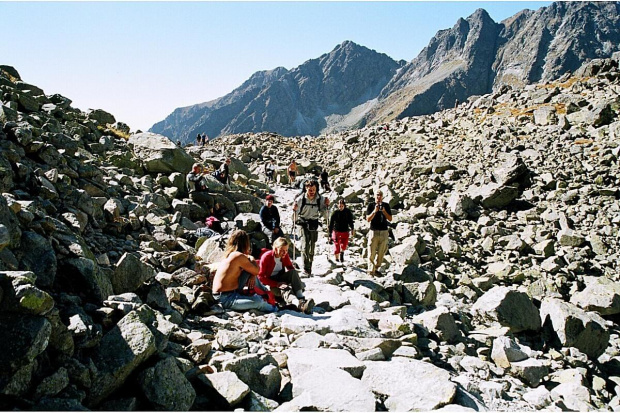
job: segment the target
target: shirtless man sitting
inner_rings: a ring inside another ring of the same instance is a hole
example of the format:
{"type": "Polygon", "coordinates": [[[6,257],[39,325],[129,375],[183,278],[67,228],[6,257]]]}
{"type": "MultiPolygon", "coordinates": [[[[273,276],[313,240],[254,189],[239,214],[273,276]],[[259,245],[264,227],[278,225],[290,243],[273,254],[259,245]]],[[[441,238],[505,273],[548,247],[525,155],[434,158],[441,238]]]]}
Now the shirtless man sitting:
{"type": "Polygon", "coordinates": [[[256,277],[259,272],[259,267],[254,259],[250,254],[251,250],[249,235],[244,230],[236,230],[229,237],[225,251],[224,259],[219,265],[213,281],[213,297],[220,302],[223,308],[240,311],[254,309],[265,312],[276,312],[279,308],[264,301],[262,297],[256,294],[248,295],[242,295],[244,287],[253,288],[256,282],[256,277]]]}

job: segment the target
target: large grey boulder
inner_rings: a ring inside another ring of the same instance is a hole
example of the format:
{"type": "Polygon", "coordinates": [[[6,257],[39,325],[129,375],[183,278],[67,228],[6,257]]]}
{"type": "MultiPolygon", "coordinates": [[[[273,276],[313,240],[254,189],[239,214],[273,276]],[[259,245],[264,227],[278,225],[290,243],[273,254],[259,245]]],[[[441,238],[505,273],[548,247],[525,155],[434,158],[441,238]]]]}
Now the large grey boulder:
{"type": "Polygon", "coordinates": [[[0,386],[0,395],[24,395],[29,387],[35,358],[46,350],[53,327],[45,317],[25,315],[18,317],[3,312],[0,316],[0,328],[3,338],[0,342],[0,386]]]}
{"type": "Polygon", "coordinates": [[[360,378],[365,368],[364,364],[345,350],[320,348],[316,349],[296,348],[290,348],[285,351],[288,358],[288,366],[293,382],[304,374],[310,371],[326,367],[337,368],[345,371],[353,377],[360,378]]]}
{"type": "Polygon", "coordinates": [[[143,283],[155,277],[155,270],[150,265],[143,262],[134,254],[129,253],[125,253],[118,262],[115,270],[111,277],[111,281],[115,294],[120,294],[137,290],[143,283]]]}
{"type": "Polygon", "coordinates": [[[251,355],[242,356],[226,362],[222,364],[222,371],[229,371],[235,373],[239,379],[245,383],[254,391],[267,398],[274,398],[280,390],[281,380],[281,375],[277,367],[278,365],[277,361],[269,354],[265,355],[249,354],[251,355]],[[271,368],[275,366],[275,370],[271,368]]]}
{"type": "Polygon", "coordinates": [[[434,305],[437,299],[437,290],[433,282],[425,281],[425,282],[403,283],[403,294],[405,302],[410,303],[414,306],[430,306],[434,305]]]}
{"type": "Polygon", "coordinates": [[[335,367],[322,367],[307,372],[296,378],[293,387],[293,394],[294,398],[286,407],[293,410],[289,407],[295,406],[295,410],[304,411],[353,411],[366,412],[375,410],[375,398],[368,385],[353,377],[345,371],[335,367]]]}
{"type": "Polygon", "coordinates": [[[97,263],[92,259],[83,257],[66,259],[59,263],[59,269],[57,273],[58,278],[62,277],[63,281],[68,285],[84,287],[81,292],[85,293],[98,302],[102,302],[114,293],[111,281],[107,274],[101,271],[97,263]]]}
{"type": "Polygon", "coordinates": [[[440,340],[450,343],[459,342],[462,338],[461,333],[452,315],[448,309],[444,307],[439,307],[433,310],[424,312],[414,317],[412,322],[421,324],[429,331],[436,334],[440,340]]]}
{"type": "Polygon", "coordinates": [[[570,302],[587,311],[595,311],[602,315],[611,315],[620,313],[620,283],[611,280],[605,277],[584,277],[587,284],[584,290],[576,293],[571,297],[570,302]]]}
{"type": "Polygon", "coordinates": [[[502,325],[510,328],[512,332],[519,332],[527,330],[538,331],[541,325],[539,312],[528,295],[508,287],[500,286],[496,286],[480,297],[472,307],[472,312],[474,316],[484,322],[486,321],[497,322],[502,325]]]}
{"type": "Polygon", "coordinates": [[[32,272],[26,271],[0,271],[0,290],[4,292],[0,298],[0,311],[36,315],[43,315],[49,312],[54,306],[54,300],[48,293],[36,287],[35,282],[36,277],[32,272]]]}
{"type": "Polygon", "coordinates": [[[366,362],[366,369],[361,381],[366,384],[376,393],[386,397],[385,406],[391,411],[429,411],[451,403],[456,394],[457,386],[450,380],[450,373],[427,362],[400,357],[398,361],[374,361],[366,362]]]}
{"type": "Polygon", "coordinates": [[[237,406],[251,391],[249,386],[237,377],[237,376],[234,372],[226,371],[200,376],[200,380],[208,386],[215,390],[218,394],[222,396],[231,407],[237,406]]]}
{"type": "Polygon", "coordinates": [[[22,232],[21,245],[21,253],[20,266],[22,269],[31,271],[36,274],[36,285],[42,288],[51,287],[55,280],[57,268],[57,258],[49,239],[42,236],[34,232],[28,231],[22,232]]]}
{"type": "Polygon", "coordinates": [[[133,147],[134,155],[141,160],[146,171],[150,173],[163,173],[180,172],[185,174],[189,172],[195,160],[181,148],[176,145],[164,136],[147,132],[132,135],[127,142],[133,147]]]}
{"type": "Polygon", "coordinates": [[[528,355],[522,351],[518,344],[512,339],[506,336],[501,336],[494,339],[491,354],[491,358],[495,363],[498,366],[502,368],[509,368],[512,362],[516,362],[524,360],[528,358],[528,355]]]}
{"type": "Polygon", "coordinates": [[[544,326],[546,331],[554,338],[558,340],[560,345],[566,347],[575,347],[593,359],[598,358],[605,350],[609,343],[610,334],[606,326],[605,320],[597,314],[593,312],[586,312],[574,305],[555,298],[546,297],[542,302],[540,312],[540,317],[544,326]]]}
{"type": "Polygon", "coordinates": [[[141,372],[138,378],[139,385],[142,391],[155,410],[176,411],[186,411],[190,409],[196,396],[196,392],[177,364],[174,357],[168,357],[158,362],[152,367],[141,372]]]}
{"type": "Polygon", "coordinates": [[[473,187],[468,190],[467,194],[476,202],[480,203],[485,208],[494,208],[499,209],[505,207],[518,197],[518,189],[516,185],[503,185],[496,183],[489,183],[480,187],[473,187]]]}
{"type": "Polygon", "coordinates": [[[137,310],[131,312],[121,319],[116,326],[105,335],[96,349],[92,357],[93,363],[96,368],[90,393],[87,398],[87,406],[93,407],[98,405],[101,401],[123,385],[125,381],[144,361],[157,352],[158,348],[163,348],[171,331],[161,331],[165,326],[166,319],[159,317],[148,305],[144,305],[137,310]]]}

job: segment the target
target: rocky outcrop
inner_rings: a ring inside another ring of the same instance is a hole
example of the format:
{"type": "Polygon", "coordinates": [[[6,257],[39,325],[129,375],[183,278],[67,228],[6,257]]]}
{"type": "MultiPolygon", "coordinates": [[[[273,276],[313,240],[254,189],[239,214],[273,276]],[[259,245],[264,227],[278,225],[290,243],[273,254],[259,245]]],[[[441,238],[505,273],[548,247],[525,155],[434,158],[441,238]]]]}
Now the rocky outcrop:
{"type": "Polygon", "coordinates": [[[255,255],[266,245],[256,214],[266,193],[274,193],[286,234],[293,233],[290,206],[299,189],[284,183],[282,171],[291,158],[300,159],[301,174],[326,169],[333,189],[325,194],[333,201],[346,196],[357,227],[342,264],[331,261],[333,251],[321,227],[312,276],[304,278],[306,296],[317,303],[311,315],[288,310],[270,314],[226,311],[214,300],[209,288],[209,265],[221,259],[227,234],[206,239],[195,237],[210,206],[183,194],[182,172],[149,172],[117,128],[99,125],[112,119],[101,113],[90,116],[70,107],[67,98],[44,95],[38,88],[21,89],[12,69],[0,74],[3,106],[11,119],[0,123],[0,165],[8,166],[0,200],[0,330],[0,406],[7,410],[317,410],[446,410],[617,409],[620,403],[617,386],[619,341],[617,319],[618,250],[619,101],[618,57],[592,62],[577,72],[585,75],[479,97],[442,113],[392,121],[384,128],[373,127],[294,140],[271,133],[223,136],[205,148],[181,148],[194,160],[216,167],[233,154],[231,188],[213,187],[205,193],[225,209],[219,215],[224,229],[245,228],[250,234],[255,255]],[[364,219],[367,203],[381,187],[394,215],[388,251],[377,277],[365,273],[369,225],[364,219]],[[489,203],[474,191],[491,184],[513,192],[500,203],[489,203]],[[279,183],[267,183],[263,175],[265,158],[277,160],[279,183]],[[56,109],[48,114],[44,102],[55,102],[56,109]]]}

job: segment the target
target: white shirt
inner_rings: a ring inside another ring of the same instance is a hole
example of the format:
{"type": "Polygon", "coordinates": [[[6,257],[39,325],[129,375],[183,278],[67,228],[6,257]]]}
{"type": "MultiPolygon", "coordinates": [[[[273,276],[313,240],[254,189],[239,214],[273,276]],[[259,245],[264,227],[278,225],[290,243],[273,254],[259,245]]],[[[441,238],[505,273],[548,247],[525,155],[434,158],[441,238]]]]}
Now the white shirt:
{"type": "Polygon", "coordinates": [[[277,258],[274,254],[275,264],[274,269],[271,275],[271,276],[275,275],[280,272],[283,268],[283,266],[281,258],[277,258]]]}

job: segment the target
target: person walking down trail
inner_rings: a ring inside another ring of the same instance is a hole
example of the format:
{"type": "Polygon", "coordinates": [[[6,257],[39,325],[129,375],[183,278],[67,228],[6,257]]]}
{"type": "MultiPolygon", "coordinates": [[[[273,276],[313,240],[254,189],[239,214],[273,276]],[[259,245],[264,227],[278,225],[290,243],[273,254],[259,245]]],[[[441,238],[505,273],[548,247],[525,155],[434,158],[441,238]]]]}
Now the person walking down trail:
{"type": "Polygon", "coordinates": [[[273,244],[273,249],[265,252],[261,255],[260,262],[260,269],[258,277],[262,284],[269,287],[276,297],[280,297],[286,305],[291,305],[303,312],[307,314],[311,314],[314,304],[314,299],[306,300],[304,293],[304,285],[293,265],[288,253],[289,243],[286,238],[280,237],[273,244]]]}
{"type": "Polygon", "coordinates": [[[272,182],[274,181],[274,177],[276,170],[276,165],[274,160],[269,161],[265,166],[265,174],[268,182],[272,182]]]}
{"type": "Polygon", "coordinates": [[[293,187],[295,186],[296,177],[297,173],[297,165],[295,160],[292,160],[291,164],[289,165],[287,169],[289,180],[290,185],[293,187]]]}
{"type": "Polygon", "coordinates": [[[328,172],[325,170],[323,170],[320,175],[320,183],[323,190],[325,192],[331,191],[330,184],[329,186],[328,179],[328,172]]]}
{"type": "Polygon", "coordinates": [[[267,302],[260,296],[254,293],[244,294],[244,289],[253,290],[257,282],[256,278],[259,273],[259,267],[251,254],[251,246],[248,234],[242,230],[236,230],[231,235],[228,240],[224,255],[224,260],[219,263],[213,282],[213,297],[226,309],[236,310],[240,311],[254,309],[265,312],[278,312],[278,307],[267,302]]]}
{"type": "Polygon", "coordinates": [[[196,144],[197,146],[201,146],[202,142],[202,138],[200,134],[198,132],[196,139],[196,144]]]}
{"type": "Polygon", "coordinates": [[[344,263],[344,252],[347,248],[349,239],[349,230],[352,237],[355,235],[354,224],[354,218],[352,212],[346,206],[344,199],[340,199],[338,202],[338,208],[331,214],[329,225],[329,232],[331,235],[331,240],[334,245],[334,253],[336,262],[344,263]]]}
{"type": "Polygon", "coordinates": [[[274,204],[274,196],[270,194],[266,196],[265,200],[266,204],[261,207],[259,214],[261,221],[263,233],[268,237],[270,246],[277,238],[284,236],[280,227],[280,217],[278,209],[274,204]]]}
{"type": "Polygon", "coordinates": [[[302,255],[305,275],[310,275],[315,251],[315,245],[318,239],[318,232],[319,220],[323,211],[326,211],[329,206],[329,199],[318,194],[319,186],[317,180],[309,180],[305,182],[305,192],[297,197],[293,205],[294,217],[296,217],[295,224],[302,228],[302,255]]]}
{"type": "Polygon", "coordinates": [[[380,276],[382,274],[377,270],[381,265],[388,246],[389,233],[388,230],[388,224],[392,219],[391,209],[388,203],[383,202],[383,193],[380,189],[376,194],[376,202],[372,202],[368,205],[366,213],[366,218],[370,225],[370,230],[368,240],[369,257],[368,258],[368,274],[380,276]]]}

